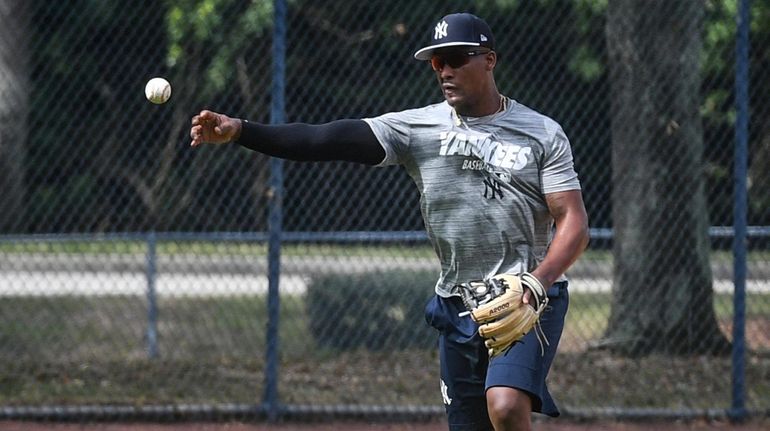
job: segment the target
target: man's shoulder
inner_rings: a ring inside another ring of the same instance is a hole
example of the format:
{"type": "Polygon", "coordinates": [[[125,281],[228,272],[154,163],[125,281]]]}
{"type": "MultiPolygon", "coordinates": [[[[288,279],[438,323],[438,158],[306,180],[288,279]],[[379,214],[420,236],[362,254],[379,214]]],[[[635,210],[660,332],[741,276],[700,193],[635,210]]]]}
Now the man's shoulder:
{"type": "Polygon", "coordinates": [[[509,120],[515,123],[518,128],[525,130],[534,135],[542,135],[547,138],[551,138],[561,129],[561,125],[555,120],[549,116],[512,99],[512,105],[511,109],[514,115],[508,116],[509,120]]]}
{"type": "Polygon", "coordinates": [[[407,109],[399,111],[388,113],[394,115],[400,115],[412,117],[429,117],[443,114],[449,111],[449,105],[445,102],[441,102],[420,107],[407,109]]]}
{"type": "Polygon", "coordinates": [[[365,118],[364,120],[370,123],[379,123],[404,128],[417,128],[432,127],[445,122],[449,114],[449,106],[444,102],[429,105],[421,107],[389,112],[373,118],[365,118]]]}

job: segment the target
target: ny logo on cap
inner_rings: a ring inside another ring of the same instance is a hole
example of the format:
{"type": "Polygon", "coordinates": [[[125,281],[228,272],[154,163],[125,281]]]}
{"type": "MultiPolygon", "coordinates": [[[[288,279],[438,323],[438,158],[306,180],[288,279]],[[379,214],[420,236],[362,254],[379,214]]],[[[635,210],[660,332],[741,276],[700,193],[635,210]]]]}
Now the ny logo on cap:
{"type": "Polygon", "coordinates": [[[434,37],[434,39],[440,39],[447,36],[447,29],[448,25],[446,21],[442,19],[442,22],[438,23],[435,28],[434,37]]]}

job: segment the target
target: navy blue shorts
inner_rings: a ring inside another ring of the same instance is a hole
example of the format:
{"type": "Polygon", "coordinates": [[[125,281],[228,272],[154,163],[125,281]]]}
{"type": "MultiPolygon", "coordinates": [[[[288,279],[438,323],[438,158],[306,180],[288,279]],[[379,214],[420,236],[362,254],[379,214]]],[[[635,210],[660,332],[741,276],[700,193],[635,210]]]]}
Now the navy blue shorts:
{"type": "Polygon", "coordinates": [[[525,391],[531,395],[533,403],[533,411],[556,417],[560,414],[546,386],[545,380],[554,357],[562,332],[569,301],[567,282],[558,282],[548,289],[549,304],[541,316],[540,321],[548,341],[543,355],[534,331],[530,331],[522,340],[506,352],[495,357],[490,361],[482,338],[478,335],[476,323],[468,316],[462,317],[457,316],[466,309],[459,297],[443,298],[435,295],[428,303],[425,312],[427,322],[440,332],[439,343],[441,374],[441,391],[447,413],[450,430],[476,431],[493,429],[488,417],[485,393],[487,388],[498,386],[511,387],[525,391]]]}

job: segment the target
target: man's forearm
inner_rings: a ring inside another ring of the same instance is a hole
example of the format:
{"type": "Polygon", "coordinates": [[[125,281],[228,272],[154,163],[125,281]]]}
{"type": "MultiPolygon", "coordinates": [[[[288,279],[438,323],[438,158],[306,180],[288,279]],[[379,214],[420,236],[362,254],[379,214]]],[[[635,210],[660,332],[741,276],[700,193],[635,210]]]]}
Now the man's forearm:
{"type": "Polygon", "coordinates": [[[277,125],[267,125],[242,121],[240,132],[236,140],[238,144],[250,149],[273,156],[298,161],[316,161],[341,160],[376,165],[383,161],[385,154],[384,150],[369,126],[362,120],[338,120],[326,124],[314,125],[296,123],[277,125]]]}

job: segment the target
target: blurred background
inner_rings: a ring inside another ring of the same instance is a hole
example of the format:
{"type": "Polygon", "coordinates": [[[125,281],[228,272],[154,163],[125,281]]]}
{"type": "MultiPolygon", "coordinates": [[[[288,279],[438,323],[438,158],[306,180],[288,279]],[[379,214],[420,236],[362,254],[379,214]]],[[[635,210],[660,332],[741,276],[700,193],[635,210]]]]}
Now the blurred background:
{"type": "Polygon", "coordinates": [[[402,168],[370,168],[355,164],[280,162],[236,146],[189,148],[189,118],[204,108],[259,122],[325,122],[341,118],[361,118],[442,101],[431,67],[411,55],[428,40],[438,19],[451,12],[470,11],[487,20],[496,35],[498,58],[496,77],[500,92],[557,120],[570,138],[590,220],[592,243],[570,273],[571,309],[548,384],[566,416],[661,417],[767,416],[770,408],[770,79],[770,2],[745,2],[737,0],[547,0],[414,1],[78,0],[0,0],[0,411],[2,418],[234,417],[303,415],[443,415],[435,332],[424,323],[423,306],[432,294],[439,267],[423,230],[417,190],[402,168]],[[143,97],[144,84],[153,76],[165,76],[173,86],[171,101],[155,106],[143,97]]]}

